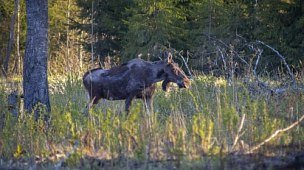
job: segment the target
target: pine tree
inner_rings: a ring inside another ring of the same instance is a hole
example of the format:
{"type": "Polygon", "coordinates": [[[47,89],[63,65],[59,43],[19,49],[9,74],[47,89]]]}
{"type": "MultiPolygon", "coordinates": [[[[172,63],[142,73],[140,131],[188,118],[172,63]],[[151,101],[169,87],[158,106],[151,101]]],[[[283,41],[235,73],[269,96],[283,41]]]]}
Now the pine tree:
{"type": "Polygon", "coordinates": [[[124,37],[125,32],[127,32],[127,28],[123,20],[125,20],[128,14],[124,11],[133,4],[131,0],[118,0],[114,1],[108,0],[98,1],[90,0],[86,1],[78,0],[77,3],[81,8],[81,12],[80,16],[82,19],[88,21],[83,24],[78,22],[78,28],[85,31],[88,36],[85,42],[85,46],[88,51],[93,51],[94,55],[94,60],[98,58],[101,62],[107,56],[120,56],[122,49],[122,41],[124,37]]]}
{"type": "Polygon", "coordinates": [[[177,2],[171,1],[170,0],[162,1],[153,0],[149,1],[134,0],[134,6],[128,9],[130,16],[126,21],[126,23],[128,26],[128,31],[124,43],[124,55],[126,59],[130,58],[134,58],[141,54],[147,59],[153,59],[157,58],[161,56],[161,52],[166,48],[170,47],[174,48],[179,49],[184,47],[183,42],[186,38],[186,33],[185,26],[187,15],[183,6],[177,2]]]}
{"type": "Polygon", "coordinates": [[[37,119],[39,116],[39,104],[45,105],[47,111],[50,111],[51,109],[49,98],[48,82],[47,75],[47,69],[48,47],[48,0],[26,0],[27,18],[27,31],[26,48],[24,60],[23,81],[24,102],[24,106],[26,110],[30,112],[35,111],[35,118],[37,119]],[[36,26],[39,25],[39,27],[36,26]]]}

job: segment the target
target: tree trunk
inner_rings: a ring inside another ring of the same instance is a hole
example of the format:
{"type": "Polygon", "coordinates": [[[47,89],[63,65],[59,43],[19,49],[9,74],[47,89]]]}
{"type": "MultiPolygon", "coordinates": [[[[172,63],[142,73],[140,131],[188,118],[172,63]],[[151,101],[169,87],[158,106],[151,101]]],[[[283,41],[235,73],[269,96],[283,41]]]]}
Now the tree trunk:
{"type": "Polygon", "coordinates": [[[68,0],[67,5],[67,18],[66,35],[67,36],[66,43],[67,55],[66,53],[67,57],[66,55],[67,60],[68,72],[70,75],[71,71],[70,60],[70,39],[69,34],[70,16],[70,0],[68,0]]]}
{"type": "Polygon", "coordinates": [[[91,21],[91,60],[92,64],[91,68],[94,67],[94,40],[95,42],[94,37],[94,1],[92,1],[92,6],[91,21]]]}
{"type": "Polygon", "coordinates": [[[30,112],[34,111],[36,120],[39,116],[40,104],[44,105],[49,113],[50,109],[51,110],[49,98],[48,84],[47,75],[47,68],[48,46],[48,0],[26,0],[27,26],[27,31],[26,44],[25,55],[23,65],[23,80],[24,102],[24,107],[26,111],[30,112]]]}
{"type": "Polygon", "coordinates": [[[17,12],[17,25],[16,40],[16,49],[17,53],[15,65],[15,73],[18,75],[20,75],[21,66],[21,62],[20,47],[20,21],[21,23],[20,18],[20,0],[16,0],[18,1],[17,12]]]}
{"type": "Polygon", "coordinates": [[[6,57],[4,63],[4,71],[5,71],[7,75],[8,73],[8,67],[11,54],[12,48],[14,41],[15,24],[16,17],[18,10],[19,0],[15,0],[14,7],[14,13],[11,19],[10,26],[10,33],[9,40],[6,53],[6,57]]]}

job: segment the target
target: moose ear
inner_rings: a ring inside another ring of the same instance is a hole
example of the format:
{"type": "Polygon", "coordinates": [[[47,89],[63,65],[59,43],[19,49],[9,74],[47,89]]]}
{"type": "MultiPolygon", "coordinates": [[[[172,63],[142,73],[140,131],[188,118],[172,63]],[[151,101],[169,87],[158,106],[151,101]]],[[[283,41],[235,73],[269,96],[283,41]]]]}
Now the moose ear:
{"type": "Polygon", "coordinates": [[[167,63],[170,64],[173,62],[172,55],[169,51],[167,59],[167,63]]]}

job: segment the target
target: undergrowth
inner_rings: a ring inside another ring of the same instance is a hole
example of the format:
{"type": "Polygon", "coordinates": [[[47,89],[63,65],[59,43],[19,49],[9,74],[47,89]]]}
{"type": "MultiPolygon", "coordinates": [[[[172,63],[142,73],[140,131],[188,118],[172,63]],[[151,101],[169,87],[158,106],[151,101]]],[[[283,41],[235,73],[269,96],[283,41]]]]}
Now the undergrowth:
{"type": "MultiPolygon", "coordinates": [[[[140,100],[134,100],[129,116],[124,111],[124,101],[107,101],[103,100],[89,112],[87,116],[83,114],[87,99],[82,83],[76,78],[70,77],[64,81],[52,80],[51,103],[52,109],[48,123],[42,118],[36,121],[33,114],[20,112],[20,117],[15,117],[11,115],[6,104],[6,95],[4,88],[0,88],[0,107],[1,111],[0,130],[0,152],[1,162],[8,162],[13,159],[9,164],[24,162],[35,162],[47,167],[50,162],[54,165],[60,164],[60,166],[77,167],[96,166],[87,158],[96,158],[110,161],[110,165],[115,166],[115,160],[127,166],[130,161],[142,162],[147,164],[151,161],[164,161],[168,160],[177,161],[177,165],[181,166],[180,161],[197,161],[209,156],[224,157],[230,153],[242,152],[264,140],[278,129],[283,128],[295,121],[304,113],[303,95],[292,91],[284,93],[284,95],[250,95],[243,83],[234,83],[230,86],[224,79],[212,77],[200,77],[193,80],[191,89],[174,89],[170,92],[157,91],[154,98],[154,114],[147,114],[140,100]],[[246,115],[241,135],[236,146],[233,146],[243,113],[246,115]]],[[[304,138],[304,126],[298,126],[268,143],[257,151],[263,154],[284,154],[284,148],[294,152],[303,150],[304,138]]]]}

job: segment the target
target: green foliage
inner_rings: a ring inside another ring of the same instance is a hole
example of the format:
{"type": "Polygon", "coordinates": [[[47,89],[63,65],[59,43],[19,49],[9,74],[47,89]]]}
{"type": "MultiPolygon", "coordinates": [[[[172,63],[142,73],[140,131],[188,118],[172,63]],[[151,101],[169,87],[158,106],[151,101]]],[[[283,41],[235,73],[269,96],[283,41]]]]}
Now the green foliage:
{"type": "Polygon", "coordinates": [[[205,113],[199,113],[195,115],[194,115],[192,119],[192,133],[195,133],[191,136],[193,136],[194,143],[197,143],[199,148],[201,148],[204,153],[212,154],[212,152],[210,152],[210,150],[212,146],[212,140],[211,138],[213,133],[214,127],[214,123],[210,117],[208,116],[204,116],[203,114],[205,113]]]}
{"type": "MultiPolygon", "coordinates": [[[[100,2],[90,1],[79,1],[78,4],[81,8],[82,13],[81,18],[89,19],[89,21],[77,27],[91,35],[92,3],[95,11],[93,16],[94,22],[94,37],[96,37],[93,44],[95,53],[100,56],[102,61],[104,56],[118,56],[124,61],[134,58],[141,54],[141,57],[150,60],[154,60],[160,57],[163,50],[170,48],[185,52],[181,54],[186,56],[185,50],[194,54],[190,58],[190,66],[195,69],[201,70],[214,62],[221,62],[219,51],[226,53],[233,51],[242,56],[247,62],[255,60],[255,54],[250,54],[253,52],[244,47],[244,43],[239,41],[253,42],[260,40],[270,45],[282,53],[295,68],[299,68],[303,59],[302,54],[303,40],[301,32],[303,28],[303,2],[299,0],[286,1],[282,0],[278,2],[271,0],[261,2],[255,1],[233,1],[211,0],[194,1],[190,0],[176,1],[167,0],[163,1],[149,1],[131,0],[122,2],[118,1],[104,1],[100,2]]],[[[262,67],[271,70],[278,68],[281,64],[281,60],[274,60],[274,53],[263,47],[258,48],[264,48],[264,52],[261,61],[262,67]]],[[[87,45],[91,44],[90,35],[88,38],[87,45]]],[[[222,69],[220,64],[214,69],[222,69]]],[[[246,66],[240,66],[242,70],[246,66]]]]}
{"type": "MultiPolygon", "coordinates": [[[[3,159],[28,160],[37,157],[51,161],[56,164],[63,160],[62,166],[75,167],[80,167],[88,161],[86,157],[98,157],[102,159],[121,160],[121,163],[131,161],[164,160],[168,159],[183,160],[199,160],[206,155],[222,156],[229,153],[239,127],[241,114],[246,114],[243,130],[244,134],[240,138],[245,144],[253,146],[267,138],[278,129],[286,127],[298,118],[304,110],[301,104],[304,99],[301,94],[289,94],[282,96],[273,96],[269,98],[262,96],[256,97],[249,95],[242,85],[235,82],[233,86],[228,85],[226,81],[220,78],[200,76],[192,82],[192,88],[188,90],[178,90],[168,93],[157,91],[154,101],[154,113],[150,115],[146,113],[141,101],[134,100],[130,113],[127,117],[123,110],[122,101],[101,101],[86,117],[83,113],[86,102],[85,93],[80,80],[70,77],[55,86],[51,93],[52,110],[48,123],[41,118],[36,121],[33,114],[23,113],[17,118],[12,116],[6,108],[2,106],[4,113],[1,119],[3,127],[0,131],[0,154],[3,159]],[[52,155],[62,154],[67,156],[52,157],[52,155]]],[[[268,144],[277,147],[284,145],[292,145],[292,151],[297,151],[301,148],[294,146],[303,142],[303,128],[300,126],[295,129],[283,134],[268,144]]],[[[6,96],[1,93],[1,103],[5,103],[6,96]]],[[[264,147],[260,152],[275,152],[264,147]]],[[[95,161],[92,166],[98,165],[95,161]]]]}
{"type": "MultiPolygon", "coordinates": [[[[241,23],[237,25],[238,31],[240,34],[245,36],[245,38],[256,40],[261,40],[271,45],[275,48],[280,50],[287,59],[287,61],[296,67],[299,67],[300,65],[299,61],[303,61],[303,52],[302,48],[303,44],[303,36],[302,32],[304,25],[300,23],[303,18],[303,1],[296,0],[288,1],[283,0],[279,1],[271,0],[260,2],[259,3],[249,2],[245,2],[241,4],[244,6],[244,12],[241,16],[241,23]]],[[[272,66],[277,66],[281,63],[277,62],[274,62],[274,58],[270,53],[266,51],[266,53],[268,56],[264,62],[268,63],[272,66]]],[[[239,10],[240,8],[236,9],[239,10]]]]}
{"type": "MultiPolygon", "coordinates": [[[[1,69],[3,66],[4,60],[6,56],[8,44],[10,36],[10,29],[11,20],[13,16],[14,12],[14,6],[16,1],[12,0],[1,0],[0,3],[0,33],[1,31],[0,38],[0,61],[1,69]]],[[[20,29],[19,38],[20,44],[19,42],[21,54],[22,56],[25,48],[26,26],[26,22],[25,15],[21,15],[25,13],[25,1],[21,1],[19,2],[20,8],[20,21],[19,19],[20,29]]],[[[21,71],[16,69],[17,65],[17,63],[16,65],[18,59],[16,54],[17,52],[15,48],[13,48],[17,45],[13,43],[13,47],[12,50],[10,63],[11,65],[9,72],[14,71],[14,73],[17,73],[21,71]]],[[[17,17],[16,15],[15,26],[15,40],[17,36],[17,27],[16,29],[17,21],[17,17]]],[[[0,74],[1,76],[1,71],[0,74]]]]}
{"type": "MultiPolygon", "coordinates": [[[[302,32],[304,26],[303,9],[303,0],[293,0],[238,1],[206,0],[169,0],[157,1],[123,0],[113,1],[105,0],[101,1],[89,0],[85,1],[77,0],[50,0],[49,5],[49,60],[50,66],[49,73],[54,74],[64,74],[81,70],[88,66],[88,61],[92,59],[84,50],[91,53],[91,45],[93,45],[93,58],[99,65],[103,65],[103,61],[106,56],[115,57],[118,62],[136,58],[139,54],[143,54],[142,58],[154,60],[161,56],[162,51],[169,48],[184,51],[183,56],[190,57],[189,62],[190,68],[207,72],[211,64],[216,65],[211,69],[224,69],[220,52],[229,54],[233,50],[247,62],[254,62],[256,58],[255,53],[243,46],[245,42],[254,42],[259,39],[278,50],[295,69],[302,68],[304,39],[302,32]]],[[[4,60],[6,53],[9,38],[10,20],[13,14],[14,1],[10,0],[6,1],[2,0],[0,4],[0,30],[1,34],[0,45],[0,61],[4,60]]],[[[21,64],[25,46],[26,27],[25,2],[20,0],[20,46],[21,58],[16,57],[17,49],[13,48],[10,64],[10,72],[21,73],[21,69],[17,70],[21,64]]],[[[273,52],[266,48],[259,46],[259,48],[264,50],[260,61],[261,69],[275,70],[281,66],[281,62],[273,52]]],[[[236,57],[232,55],[225,56],[225,58],[236,57]]],[[[238,64],[243,70],[244,65],[238,64]]],[[[224,70],[221,75],[225,74],[224,70]]]]}
{"type": "Polygon", "coordinates": [[[68,158],[63,166],[70,167],[79,167],[80,165],[80,161],[82,157],[82,154],[79,152],[75,152],[71,154],[68,158]]]}
{"type": "Polygon", "coordinates": [[[168,47],[172,46],[176,48],[186,48],[183,46],[187,44],[181,41],[186,39],[186,33],[184,27],[186,20],[187,15],[182,5],[178,6],[176,2],[172,1],[142,1],[134,1],[135,5],[131,7],[128,11],[131,15],[125,21],[128,27],[128,31],[125,38],[124,50],[124,54],[126,58],[133,58],[139,54],[143,54],[147,59],[154,59],[160,57],[164,46],[168,47]]]}
{"type": "Polygon", "coordinates": [[[0,22],[2,22],[8,18],[9,15],[13,13],[13,6],[14,4],[12,0],[10,1],[1,0],[0,3],[1,1],[0,5],[1,3],[0,8],[0,22]]]}
{"type": "Polygon", "coordinates": [[[86,1],[78,0],[77,2],[78,6],[82,7],[80,17],[89,21],[84,24],[78,23],[81,24],[77,27],[90,34],[89,41],[85,42],[85,46],[90,52],[91,48],[91,42],[94,43],[94,49],[95,53],[101,61],[107,56],[113,56],[120,55],[122,48],[122,39],[124,35],[127,30],[127,26],[124,24],[123,20],[128,17],[128,14],[124,11],[132,4],[132,0],[119,0],[113,1],[109,0],[97,1],[92,0],[86,1]],[[96,41],[91,38],[92,36],[96,38],[96,41]],[[92,29],[92,22],[94,23],[92,29]],[[93,35],[91,34],[93,30],[93,35]]]}

